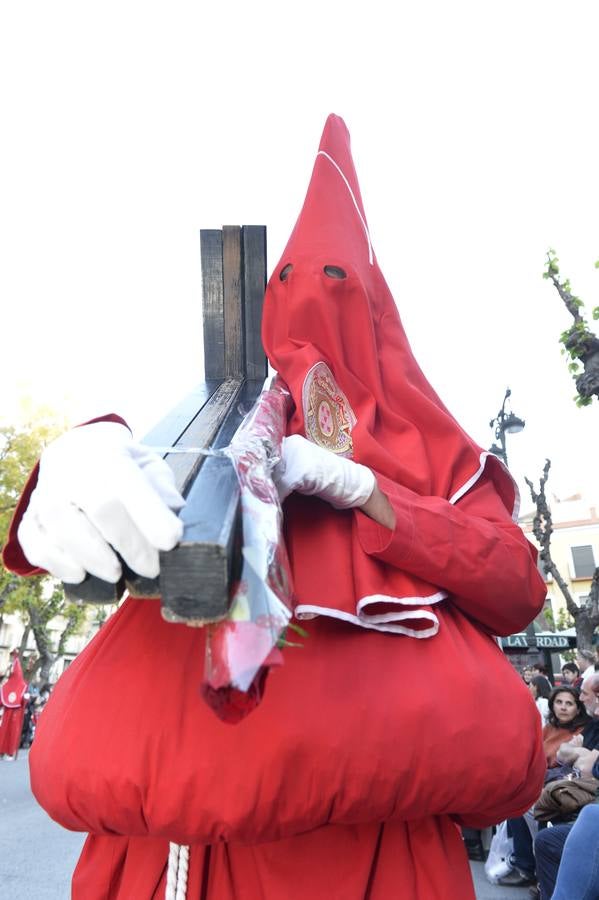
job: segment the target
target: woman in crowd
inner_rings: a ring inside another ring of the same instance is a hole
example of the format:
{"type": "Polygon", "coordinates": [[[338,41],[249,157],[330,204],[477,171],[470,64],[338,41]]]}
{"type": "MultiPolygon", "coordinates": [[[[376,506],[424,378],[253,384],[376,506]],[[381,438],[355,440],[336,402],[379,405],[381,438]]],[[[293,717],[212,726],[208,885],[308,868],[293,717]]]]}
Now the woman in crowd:
{"type": "Polygon", "coordinates": [[[560,745],[570,740],[575,735],[581,733],[590,719],[580,699],[578,692],[572,687],[563,685],[556,688],[551,692],[548,702],[548,719],[543,731],[543,743],[549,769],[559,765],[555,755],[560,745]]]}
{"type": "Polygon", "coordinates": [[[525,666],[522,671],[522,678],[526,685],[529,686],[534,674],[530,666],[525,666]]]}

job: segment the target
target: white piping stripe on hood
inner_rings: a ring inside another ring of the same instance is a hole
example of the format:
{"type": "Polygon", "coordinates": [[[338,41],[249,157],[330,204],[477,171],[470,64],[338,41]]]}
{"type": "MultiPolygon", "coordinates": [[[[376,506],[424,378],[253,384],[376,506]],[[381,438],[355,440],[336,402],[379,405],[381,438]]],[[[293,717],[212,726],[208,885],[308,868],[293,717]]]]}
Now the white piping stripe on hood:
{"type": "Polygon", "coordinates": [[[317,156],[321,155],[328,159],[340,174],[349,192],[365,233],[368,245],[369,257],[369,261],[370,265],[373,265],[373,249],[367,225],[360,210],[354,194],[347,178],[339,166],[331,156],[327,153],[325,151],[319,150],[317,156]]]}

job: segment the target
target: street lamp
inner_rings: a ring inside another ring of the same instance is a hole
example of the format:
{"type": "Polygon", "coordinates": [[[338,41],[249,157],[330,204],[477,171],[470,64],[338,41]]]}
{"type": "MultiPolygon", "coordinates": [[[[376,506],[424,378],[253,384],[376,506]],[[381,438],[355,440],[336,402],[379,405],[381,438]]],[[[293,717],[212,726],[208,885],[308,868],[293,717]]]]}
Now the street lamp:
{"type": "MultiPolygon", "coordinates": [[[[495,429],[494,433],[496,440],[499,444],[493,443],[489,450],[492,453],[502,459],[506,466],[508,466],[506,447],[506,433],[512,434],[517,433],[523,430],[525,426],[525,421],[518,417],[511,411],[506,411],[506,403],[511,395],[511,390],[507,387],[501,408],[496,417],[490,421],[489,426],[495,429]]],[[[526,636],[529,649],[536,647],[536,638],[533,621],[526,626],[526,636]]]]}
{"type": "Polygon", "coordinates": [[[506,411],[506,403],[511,395],[511,390],[507,387],[501,408],[496,417],[489,422],[489,427],[495,428],[495,437],[499,444],[493,443],[488,451],[502,459],[506,466],[508,465],[506,446],[506,433],[514,434],[522,431],[525,426],[525,422],[511,411],[506,411]]]}

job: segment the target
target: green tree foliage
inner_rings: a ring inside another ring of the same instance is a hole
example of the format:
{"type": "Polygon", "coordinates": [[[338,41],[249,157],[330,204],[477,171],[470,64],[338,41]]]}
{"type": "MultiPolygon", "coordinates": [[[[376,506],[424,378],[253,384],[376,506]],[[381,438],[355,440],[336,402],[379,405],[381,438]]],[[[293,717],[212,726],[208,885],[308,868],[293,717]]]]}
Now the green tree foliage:
{"type": "Polygon", "coordinates": [[[574,627],[575,621],[568,611],[562,607],[559,608],[557,617],[555,617],[550,606],[547,606],[543,612],[544,617],[546,620],[550,630],[555,631],[563,631],[574,627]]]}
{"type": "MultiPolygon", "coordinates": [[[[554,250],[550,249],[547,253],[546,265],[543,277],[551,281],[574,320],[573,324],[562,333],[559,340],[563,345],[562,352],[569,357],[568,368],[575,381],[578,392],[574,398],[578,406],[590,405],[594,396],[599,399],[599,339],[591,330],[583,312],[584,302],[571,291],[570,279],[561,277],[558,258],[554,250]]],[[[599,320],[599,305],[592,310],[592,319],[599,320]]],[[[594,266],[599,269],[599,260],[594,266]]]]}
{"type": "MultiPolygon", "coordinates": [[[[19,649],[24,670],[28,679],[48,680],[53,663],[63,655],[67,639],[79,630],[85,617],[85,608],[67,601],[60,585],[48,576],[39,576],[23,579],[13,575],[2,566],[0,570],[0,623],[4,614],[17,613],[22,620],[24,629],[19,649]],[[49,625],[58,615],[63,618],[62,630],[56,639],[52,638],[49,625]],[[28,657],[25,651],[30,633],[34,636],[37,652],[33,657],[28,657]]],[[[0,427],[0,542],[3,547],[6,542],[11,519],[19,498],[29,475],[46,444],[66,427],[46,410],[37,410],[25,424],[19,427],[5,425],[0,427]]]]}
{"type": "MultiPolygon", "coordinates": [[[[578,392],[574,398],[578,406],[590,405],[594,396],[599,399],[599,338],[592,332],[583,312],[585,303],[572,292],[570,280],[561,276],[558,258],[554,249],[550,249],[547,253],[544,278],[551,281],[574,320],[573,324],[561,334],[560,341],[563,345],[562,353],[569,356],[568,368],[574,378],[578,392]]],[[[533,526],[535,535],[541,548],[540,557],[545,572],[553,575],[566,601],[567,609],[576,629],[578,647],[590,649],[594,632],[599,625],[599,566],[595,569],[588,598],[580,606],[576,604],[564,580],[552,560],[550,548],[551,536],[553,529],[550,509],[547,503],[544,490],[551,462],[547,460],[537,493],[530,481],[526,478],[537,513],[533,526]]],[[[595,306],[591,313],[593,320],[599,320],[599,306],[595,306]]],[[[595,261],[595,268],[599,270],[599,261],[595,261]]]]}

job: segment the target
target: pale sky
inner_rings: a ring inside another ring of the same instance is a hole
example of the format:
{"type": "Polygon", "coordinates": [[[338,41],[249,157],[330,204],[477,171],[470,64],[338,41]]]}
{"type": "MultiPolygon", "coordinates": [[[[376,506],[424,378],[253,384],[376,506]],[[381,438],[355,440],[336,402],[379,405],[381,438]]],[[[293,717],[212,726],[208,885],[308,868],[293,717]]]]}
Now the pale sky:
{"type": "Polygon", "coordinates": [[[542,276],[546,248],[556,248],[563,268],[590,311],[599,299],[599,128],[597,124],[599,11],[595,2],[470,2],[268,3],[114,2],[31,2],[0,7],[0,294],[3,312],[1,372],[3,418],[14,419],[20,395],[28,394],[79,421],[111,410],[124,414],[139,437],[202,378],[200,229],[230,224],[265,224],[269,234],[269,267],[275,266],[303,201],[322,128],[329,111],[343,116],[352,134],[354,156],[375,251],[398,304],[413,350],[429,379],[459,421],[486,448],[494,438],[488,425],[510,386],[514,411],[526,420],[525,431],[507,440],[514,475],[538,477],[547,455],[554,461],[550,487],[562,497],[581,488],[597,496],[599,405],[577,410],[572,401],[575,391],[557,340],[572,319],[542,276]]]}

